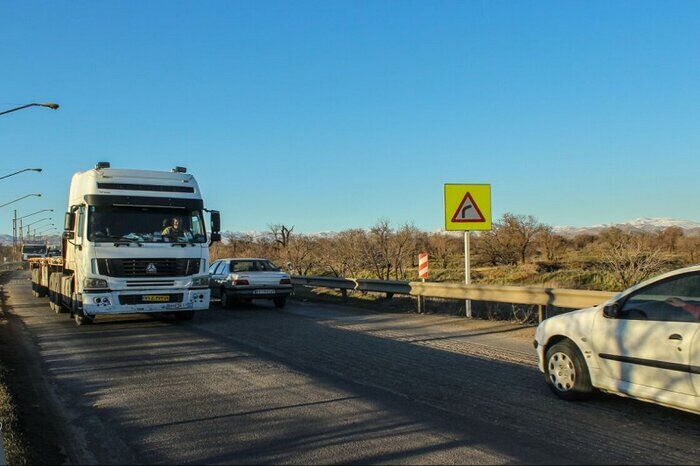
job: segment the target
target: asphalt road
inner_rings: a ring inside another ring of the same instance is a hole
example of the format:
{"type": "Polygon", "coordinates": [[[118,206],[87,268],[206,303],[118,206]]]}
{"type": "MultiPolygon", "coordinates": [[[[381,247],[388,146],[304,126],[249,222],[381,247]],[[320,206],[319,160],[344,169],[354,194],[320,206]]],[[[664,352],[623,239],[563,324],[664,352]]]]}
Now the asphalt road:
{"type": "Polygon", "coordinates": [[[485,322],[471,323],[447,317],[382,314],[309,303],[291,303],[283,313],[264,303],[235,310],[214,309],[199,313],[192,322],[182,323],[145,317],[104,318],[92,326],[77,327],[66,315],[54,315],[44,299],[32,298],[27,274],[18,272],[4,287],[9,297],[5,311],[23,331],[23,339],[52,407],[53,418],[71,461],[81,463],[671,463],[697,464],[700,460],[700,424],[698,416],[614,396],[600,396],[587,403],[566,403],[551,395],[535,367],[529,341],[517,328],[485,322]]]}

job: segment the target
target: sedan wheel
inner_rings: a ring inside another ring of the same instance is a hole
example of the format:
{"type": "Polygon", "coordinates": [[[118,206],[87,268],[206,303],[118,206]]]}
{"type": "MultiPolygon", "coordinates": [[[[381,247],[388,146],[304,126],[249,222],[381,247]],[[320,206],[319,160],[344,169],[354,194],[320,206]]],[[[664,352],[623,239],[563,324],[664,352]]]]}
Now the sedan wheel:
{"type": "Polygon", "coordinates": [[[576,371],[572,361],[565,353],[559,352],[552,355],[548,364],[549,374],[550,380],[555,389],[564,392],[571,390],[574,386],[576,375],[576,371]]]}
{"type": "Polygon", "coordinates": [[[546,373],[547,383],[554,393],[561,398],[568,400],[579,400],[589,398],[593,391],[587,364],[582,354],[576,345],[570,340],[566,339],[555,344],[548,349],[546,353],[546,373]]]}

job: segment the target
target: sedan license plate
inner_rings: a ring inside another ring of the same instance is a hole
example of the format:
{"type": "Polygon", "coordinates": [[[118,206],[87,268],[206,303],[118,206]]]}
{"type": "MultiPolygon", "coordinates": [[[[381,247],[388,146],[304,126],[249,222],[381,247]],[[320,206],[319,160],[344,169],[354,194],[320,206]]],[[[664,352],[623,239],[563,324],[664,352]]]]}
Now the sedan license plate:
{"type": "Polygon", "coordinates": [[[275,294],[275,290],[273,289],[258,289],[253,291],[253,294],[259,294],[263,295],[268,294],[275,294]]]}
{"type": "Polygon", "coordinates": [[[141,299],[145,302],[169,302],[170,300],[170,296],[168,295],[144,295],[141,299]]]}

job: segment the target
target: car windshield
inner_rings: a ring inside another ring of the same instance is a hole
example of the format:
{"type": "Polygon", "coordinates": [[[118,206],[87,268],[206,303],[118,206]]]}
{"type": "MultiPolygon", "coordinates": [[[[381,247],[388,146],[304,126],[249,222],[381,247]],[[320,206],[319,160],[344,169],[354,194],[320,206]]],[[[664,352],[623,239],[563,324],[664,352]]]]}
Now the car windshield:
{"type": "Polygon", "coordinates": [[[236,273],[245,272],[268,271],[278,271],[280,270],[276,265],[271,262],[267,260],[232,260],[231,263],[231,272],[236,273]]]}
{"type": "Polygon", "coordinates": [[[156,243],[203,243],[207,241],[202,214],[199,210],[185,210],[156,207],[110,206],[90,206],[88,212],[88,230],[87,234],[90,241],[126,241],[156,243]]]}
{"type": "Polygon", "coordinates": [[[24,245],[22,249],[23,253],[36,254],[44,254],[46,251],[46,246],[44,245],[24,245]]]}

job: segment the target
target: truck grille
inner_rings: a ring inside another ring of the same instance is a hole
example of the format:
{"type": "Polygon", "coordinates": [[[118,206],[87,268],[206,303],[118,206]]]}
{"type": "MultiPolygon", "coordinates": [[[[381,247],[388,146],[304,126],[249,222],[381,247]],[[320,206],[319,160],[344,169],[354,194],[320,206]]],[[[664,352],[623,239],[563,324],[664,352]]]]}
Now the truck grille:
{"type": "Polygon", "coordinates": [[[195,274],[199,272],[200,264],[200,259],[174,259],[170,258],[162,259],[97,259],[99,274],[114,277],[166,277],[183,276],[195,274]]]}
{"type": "Polygon", "coordinates": [[[179,303],[183,301],[183,293],[177,293],[175,294],[159,294],[156,296],[167,296],[169,300],[165,301],[146,301],[142,298],[145,296],[155,296],[153,295],[119,295],[119,301],[120,305],[154,304],[179,303]]]}

